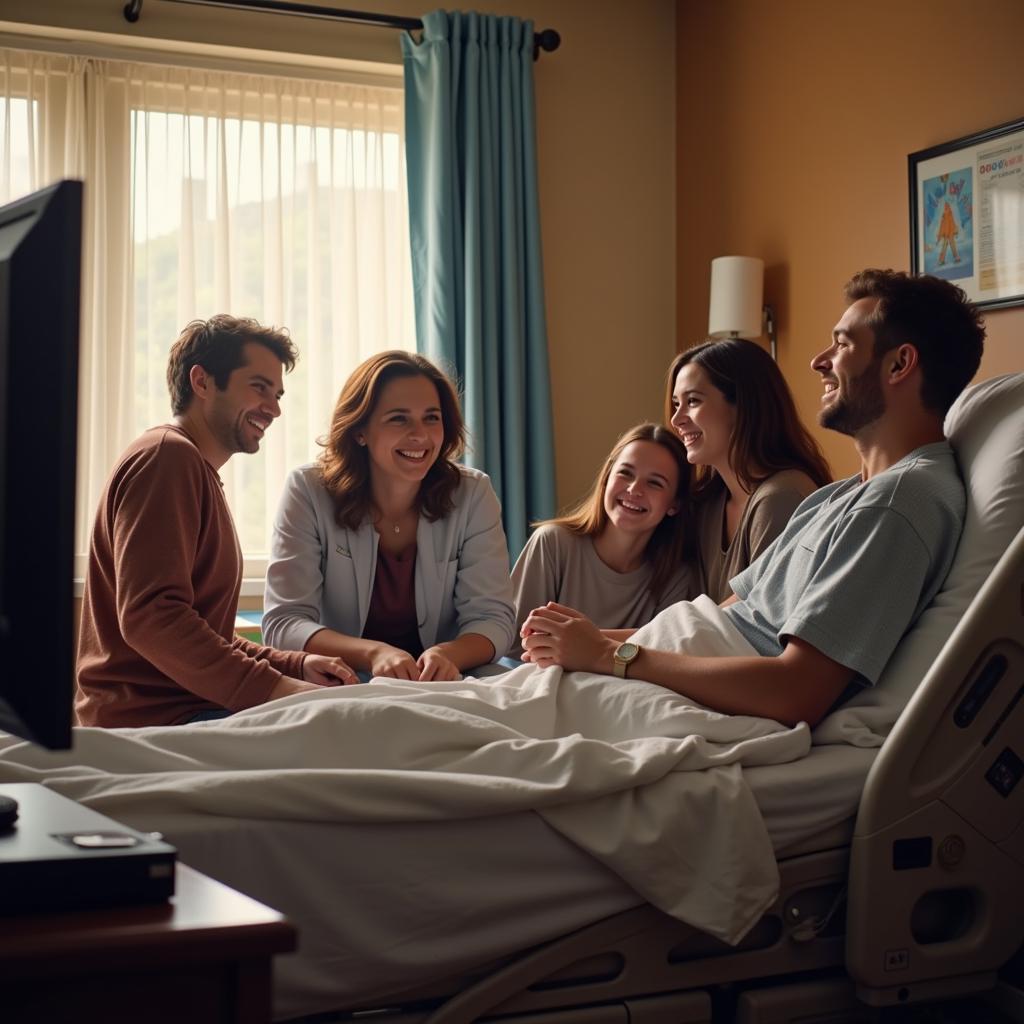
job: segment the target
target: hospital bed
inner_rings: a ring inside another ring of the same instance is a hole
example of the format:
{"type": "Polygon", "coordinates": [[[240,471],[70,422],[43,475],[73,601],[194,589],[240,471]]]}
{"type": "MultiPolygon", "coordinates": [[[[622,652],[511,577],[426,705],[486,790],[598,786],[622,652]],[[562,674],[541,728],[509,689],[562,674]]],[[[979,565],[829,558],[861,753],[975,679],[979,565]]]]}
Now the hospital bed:
{"type": "Polygon", "coordinates": [[[511,1024],[634,1022],[859,1020],[864,1009],[993,991],[998,971],[1024,942],[1024,706],[1024,375],[1009,375],[974,385],[958,400],[945,422],[964,472],[970,502],[964,533],[946,586],[903,642],[878,686],[855,699],[868,721],[894,698],[904,709],[880,751],[846,744],[822,722],[810,755],[799,762],[746,771],[776,850],[782,880],[777,901],[737,946],[728,946],[644,904],[617,879],[529,814],[424,826],[326,827],[239,822],[165,827],[191,864],[285,910],[303,931],[299,958],[280,963],[278,1014],[283,1017],[334,1007],[340,1019],[367,1013],[382,1024],[449,1024],[498,1017],[511,1024]],[[296,872],[322,881],[303,893],[296,872]],[[336,878],[337,893],[324,890],[323,877],[336,878]],[[263,855],[241,859],[247,843],[263,855]]]}
{"type": "Polygon", "coordinates": [[[127,823],[167,834],[186,863],[284,912],[301,929],[299,954],[280,958],[275,968],[275,1016],[281,1020],[332,1011],[329,1020],[366,1016],[383,1024],[449,1024],[498,1017],[510,1024],[725,1021],[856,1020],[867,1004],[881,1007],[994,989],[998,970],[1024,942],[1024,784],[1017,784],[1024,767],[1024,478],[1024,374],[992,379],[968,389],[951,411],[946,425],[963,467],[970,502],[965,530],[947,583],[898,650],[881,681],[817,727],[809,755],[798,761],[744,769],[777,857],[781,880],[777,901],[733,947],[665,915],[531,811],[452,821],[343,824],[202,815],[168,805],[127,823]],[[877,733],[892,730],[882,747],[859,744],[849,709],[877,733]]]}

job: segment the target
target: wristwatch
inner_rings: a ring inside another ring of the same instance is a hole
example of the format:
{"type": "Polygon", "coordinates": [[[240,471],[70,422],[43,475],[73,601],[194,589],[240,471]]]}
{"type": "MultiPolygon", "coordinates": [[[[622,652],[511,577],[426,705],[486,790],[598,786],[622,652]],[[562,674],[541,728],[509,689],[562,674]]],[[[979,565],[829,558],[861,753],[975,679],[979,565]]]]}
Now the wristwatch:
{"type": "Polygon", "coordinates": [[[613,656],[613,671],[614,675],[620,678],[626,678],[628,666],[638,657],[641,651],[641,647],[634,643],[627,641],[620,644],[616,649],[613,656]]]}

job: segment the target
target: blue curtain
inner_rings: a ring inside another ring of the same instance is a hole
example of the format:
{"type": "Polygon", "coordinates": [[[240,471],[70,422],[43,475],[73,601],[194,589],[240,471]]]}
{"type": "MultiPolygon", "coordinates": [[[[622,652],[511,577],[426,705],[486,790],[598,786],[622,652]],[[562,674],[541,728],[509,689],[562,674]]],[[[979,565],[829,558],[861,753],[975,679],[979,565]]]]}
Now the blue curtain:
{"type": "Polygon", "coordinates": [[[425,16],[421,43],[403,35],[409,206],[418,350],[457,375],[462,384],[471,449],[466,462],[489,473],[503,506],[504,526],[513,558],[523,548],[532,520],[551,516],[555,509],[553,441],[539,221],[533,85],[533,25],[520,19],[438,11],[425,16]]]}

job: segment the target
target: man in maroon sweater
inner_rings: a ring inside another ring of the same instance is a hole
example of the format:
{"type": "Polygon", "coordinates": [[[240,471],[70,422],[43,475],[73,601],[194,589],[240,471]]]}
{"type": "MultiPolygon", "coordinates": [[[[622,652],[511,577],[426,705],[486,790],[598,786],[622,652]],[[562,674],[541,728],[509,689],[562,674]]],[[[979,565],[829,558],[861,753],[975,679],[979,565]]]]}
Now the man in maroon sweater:
{"type": "Polygon", "coordinates": [[[78,645],[76,712],[81,725],[119,727],[175,724],[218,717],[283,696],[358,679],[342,659],[298,652],[281,652],[234,636],[233,629],[242,575],[241,553],[218,471],[235,452],[255,453],[266,430],[280,413],[283,372],[293,368],[297,353],[288,335],[249,321],[223,315],[189,324],[172,348],[167,372],[174,422],[148,430],[127,448],[105,486],[93,529],[78,645]]]}

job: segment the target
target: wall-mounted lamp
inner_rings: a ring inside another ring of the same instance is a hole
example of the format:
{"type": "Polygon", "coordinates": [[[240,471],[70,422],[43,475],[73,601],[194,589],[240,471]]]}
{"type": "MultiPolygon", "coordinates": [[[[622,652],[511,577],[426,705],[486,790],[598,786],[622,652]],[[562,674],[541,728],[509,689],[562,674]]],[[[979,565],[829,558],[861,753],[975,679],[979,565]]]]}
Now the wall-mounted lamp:
{"type": "Polygon", "coordinates": [[[738,337],[753,339],[767,332],[771,357],[777,361],[777,337],[773,309],[763,302],[764,261],[758,257],[725,256],[712,259],[708,334],[714,338],[738,337]]]}

